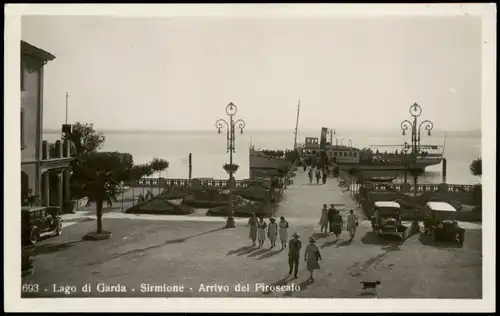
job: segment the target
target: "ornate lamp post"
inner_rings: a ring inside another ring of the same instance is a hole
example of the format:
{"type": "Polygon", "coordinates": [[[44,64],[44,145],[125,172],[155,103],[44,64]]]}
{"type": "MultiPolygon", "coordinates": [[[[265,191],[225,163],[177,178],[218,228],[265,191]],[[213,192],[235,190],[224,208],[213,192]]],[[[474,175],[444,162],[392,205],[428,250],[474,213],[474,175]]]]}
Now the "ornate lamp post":
{"type": "Polygon", "coordinates": [[[227,131],[226,133],[227,139],[227,151],[230,155],[230,160],[229,164],[225,164],[223,167],[229,175],[228,185],[229,197],[229,215],[226,224],[226,228],[234,228],[235,224],[233,216],[233,209],[232,192],[235,188],[235,180],[233,174],[238,170],[238,165],[233,163],[233,153],[235,153],[235,127],[237,124],[240,129],[241,135],[245,126],[245,122],[240,119],[235,120],[234,116],[237,112],[237,108],[231,101],[226,107],[226,113],[229,117],[229,122],[223,119],[217,120],[215,124],[219,134],[221,133],[221,129],[225,126],[227,131]]]}
{"type": "Polygon", "coordinates": [[[433,126],[433,124],[430,120],[425,120],[419,123],[418,122],[418,118],[422,112],[422,108],[415,102],[410,108],[410,113],[413,118],[413,122],[406,120],[402,121],[401,124],[402,134],[405,135],[407,130],[411,128],[411,151],[412,171],[414,178],[414,195],[417,196],[417,185],[418,171],[417,160],[420,154],[420,150],[421,130],[427,130],[430,137],[433,126]]]}

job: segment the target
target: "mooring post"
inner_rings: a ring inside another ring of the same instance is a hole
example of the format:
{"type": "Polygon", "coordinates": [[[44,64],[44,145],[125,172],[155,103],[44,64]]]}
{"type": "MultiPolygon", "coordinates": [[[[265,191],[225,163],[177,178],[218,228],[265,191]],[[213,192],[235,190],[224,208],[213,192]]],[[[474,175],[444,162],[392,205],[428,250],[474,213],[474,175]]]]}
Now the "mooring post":
{"type": "Polygon", "coordinates": [[[189,153],[189,180],[193,179],[192,178],[192,153],[189,153]]]}

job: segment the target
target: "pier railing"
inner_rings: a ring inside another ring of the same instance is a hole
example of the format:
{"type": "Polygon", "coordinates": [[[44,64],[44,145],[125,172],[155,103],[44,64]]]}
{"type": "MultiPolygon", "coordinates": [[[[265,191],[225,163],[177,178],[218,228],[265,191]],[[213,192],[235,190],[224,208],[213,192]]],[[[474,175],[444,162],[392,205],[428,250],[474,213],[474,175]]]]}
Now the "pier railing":
{"type": "MultiPolygon", "coordinates": [[[[136,181],[125,183],[126,186],[131,187],[139,187],[154,188],[161,187],[166,188],[172,186],[180,188],[187,188],[195,186],[201,188],[225,188],[227,185],[227,179],[185,179],[179,179],[151,178],[143,178],[136,181]]],[[[249,182],[244,180],[236,180],[236,188],[246,188],[249,184],[249,182]]]]}
{"type": "MultiPolygon", "coordinates": [[[[465,185],[441,183],[442,184],[417,184],[417,192],[420,193],[444,192],[457,193],[471,193],[474,185],[465,185]]],[[[371,192],[401,192],[399,193],[415,192],[415,188],[414,184],[406,183],[369,183],[364,186],[371,192]]],[[[346,172],[342,170],[340,172],[340,177],[342,180],[347,191],[351,191],[353,193],[358,193],[360,188],[364,185],[356,183],[356,178],[350,175],[346,172]]]]}

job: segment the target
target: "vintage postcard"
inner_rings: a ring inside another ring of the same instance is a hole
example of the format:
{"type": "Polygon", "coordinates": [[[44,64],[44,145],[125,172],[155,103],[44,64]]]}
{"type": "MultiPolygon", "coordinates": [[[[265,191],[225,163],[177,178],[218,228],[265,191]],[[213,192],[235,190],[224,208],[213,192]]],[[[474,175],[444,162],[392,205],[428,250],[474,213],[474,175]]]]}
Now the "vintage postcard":
{"type": "Polygon", "coordinates": [[[25,4],[6,6],[5,113],[5,300],[8,311],[138,311],[395,312],[460,312],[494,311],[496,107],[496,8],[494,4],[323,4],[45,5],[25,4]]]}

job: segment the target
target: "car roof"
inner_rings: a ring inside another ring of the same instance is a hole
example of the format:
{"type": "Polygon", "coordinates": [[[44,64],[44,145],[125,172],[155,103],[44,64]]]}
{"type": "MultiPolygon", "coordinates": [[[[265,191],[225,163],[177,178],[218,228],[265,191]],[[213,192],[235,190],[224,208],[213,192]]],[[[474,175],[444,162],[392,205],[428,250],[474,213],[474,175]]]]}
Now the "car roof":
{"type": "Polygon", "coordinates": [[[392,201],[376,201],[374,204],[375,207],[379,207],[396,208],[400,208],[400,204],[396,202],[392,201]]]}
{"type": "Polygon", "coordinates": [[[33,207],[23,206],[21,209],[22,212],[29,212],[41,210],[46,209],[46,207],[33,207]]]}
{"type": "Polygon", "coordinates": [[[428,202],[426,205],[429,209],[437,211],[452,212],[457,212],[457,210],[450,204],[446,202],[428,202]]]}

